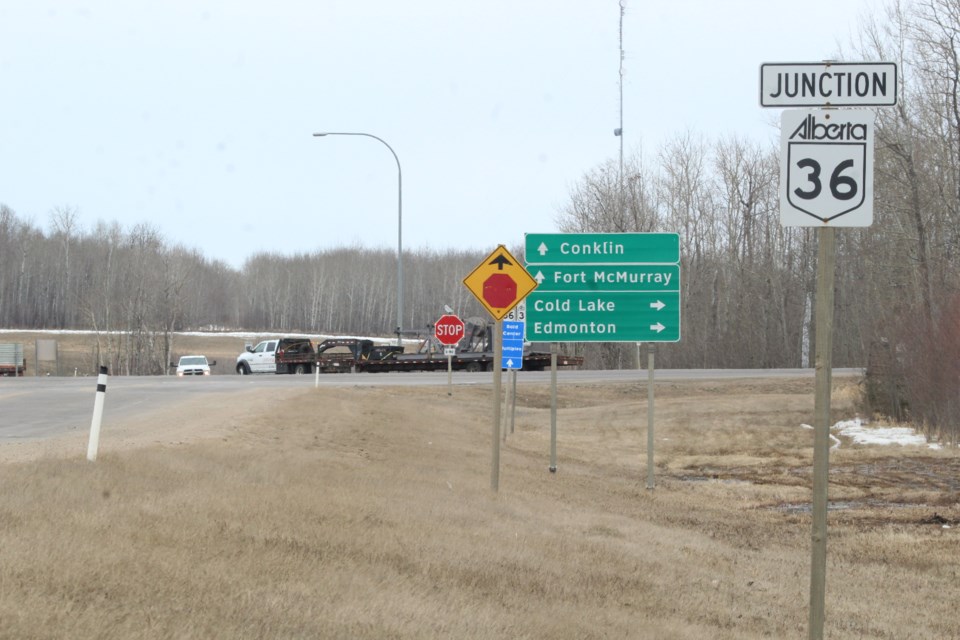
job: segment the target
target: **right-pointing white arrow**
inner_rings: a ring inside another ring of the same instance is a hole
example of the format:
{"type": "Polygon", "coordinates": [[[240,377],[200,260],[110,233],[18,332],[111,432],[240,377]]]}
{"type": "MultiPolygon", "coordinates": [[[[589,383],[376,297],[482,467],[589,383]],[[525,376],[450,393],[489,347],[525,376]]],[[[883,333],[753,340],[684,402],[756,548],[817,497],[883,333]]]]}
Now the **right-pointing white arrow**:
{"type": "Polygon", "coordinates": [[[659,311],[663,309],[667,305],[661,301],[658,300],[655,302],[650,303],[650,308],[653,308],[659,311]]]}
{"type": "Polygon", "coordinates": [[[659,322],[653,325],[650,325],[650,330],[654,331],[658,333],[662,332],[666,327],[660,323],[659,322]]]}

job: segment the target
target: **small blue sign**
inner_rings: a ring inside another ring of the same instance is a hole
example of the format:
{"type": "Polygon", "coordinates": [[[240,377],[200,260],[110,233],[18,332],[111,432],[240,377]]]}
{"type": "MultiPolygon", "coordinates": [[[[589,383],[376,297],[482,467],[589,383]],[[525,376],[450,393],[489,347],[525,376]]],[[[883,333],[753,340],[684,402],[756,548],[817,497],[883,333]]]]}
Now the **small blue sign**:
{"type": "Polygon", "coordinates": [[[522,369],[523,359],[524,329],[525,322],[515,321],[503,321],[502,338],[502,369],[522,369]]]}

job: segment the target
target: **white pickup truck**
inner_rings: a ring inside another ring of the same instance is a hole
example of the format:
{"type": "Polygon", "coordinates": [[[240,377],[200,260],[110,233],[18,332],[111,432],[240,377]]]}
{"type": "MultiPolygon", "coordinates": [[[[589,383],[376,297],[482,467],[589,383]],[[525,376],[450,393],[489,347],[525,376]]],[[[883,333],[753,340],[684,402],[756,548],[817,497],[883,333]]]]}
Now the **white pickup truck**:
{"type": "Polygon", "coordinates": [[[176,377],[195,376],[207,376],[211,375],[211,366],[216,365],[216,361],[210,361],[203,355],[190,355],[181,357],[176,365],[171,362],[171,367],[176,367],[176,377]]]}
{"type": "Polygon", "coordinates": [[[237,357],[236,366],[236,372],[241,375],[247,375],[253,373],[276,373],[275,355],[280,339],[274,338],[262,341],[254,347],[247,347],[246,351],[237,357]]]}

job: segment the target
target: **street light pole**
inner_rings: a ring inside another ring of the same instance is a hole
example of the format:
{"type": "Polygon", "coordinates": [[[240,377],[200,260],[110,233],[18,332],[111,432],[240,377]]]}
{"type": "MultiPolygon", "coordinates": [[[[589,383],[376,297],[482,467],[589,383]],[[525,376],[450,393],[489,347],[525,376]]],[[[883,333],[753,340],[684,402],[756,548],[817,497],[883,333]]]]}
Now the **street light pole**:
{"type": "Polygon", "coordinates": [[[397,295],[397,344],[402,347],[403,301],[403,278],[402,255],[402,172],[399,159],[393,148],[384,140],[376,135],[360,132],[319,132],[313,134],[314,137],[337,136],[361,136],[375,139],[387,147],[396,161],[398,173],[398,220],[397,243],[398,284],[397,295]]]}

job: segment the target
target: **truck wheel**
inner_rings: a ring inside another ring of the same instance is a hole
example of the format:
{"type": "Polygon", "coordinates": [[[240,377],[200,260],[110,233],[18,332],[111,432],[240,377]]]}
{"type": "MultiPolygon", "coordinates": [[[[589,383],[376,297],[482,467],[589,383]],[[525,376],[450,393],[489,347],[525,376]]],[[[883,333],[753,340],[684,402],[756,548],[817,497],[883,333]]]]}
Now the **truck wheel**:
{"type": "Polygon", "coordinates": [[[242,362],[237,364],[236,369],[237,374],[242,375],[249,375],[250,371],[248,365],[242,362]]]}
{"type": "Polygon", "coordinates": [[[296,375],[301,375],[309,372],[308,367],[303,364],[297,364],[294,369],[293,373],[296,375]]]}

